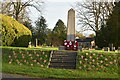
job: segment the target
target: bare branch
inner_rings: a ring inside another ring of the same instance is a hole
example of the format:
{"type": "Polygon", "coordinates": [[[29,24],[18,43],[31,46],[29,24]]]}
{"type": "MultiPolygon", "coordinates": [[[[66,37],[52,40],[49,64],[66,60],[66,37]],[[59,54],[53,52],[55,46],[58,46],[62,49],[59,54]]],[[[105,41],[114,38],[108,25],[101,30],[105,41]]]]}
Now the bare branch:
{"type": "Polygon", "coordinates": [[[101,29],[101,25],[105,24],[106,19],[108,18],[110,12],[111,13],[112,12],[112,8],[113,6],[111,2],[96,2],[96,0],[88,1],[90,0],[84,0],[84,2],[82,3],[78,2],[76,3],[76,7],[75,8],[77,13],[78,25],[81,25],[84,30],[89,30],[89,29],[94,31],[95,32],[99,31],[101,29]]]}
{"type": "MultiPolygon", "coordinates": [[[[25,19],[26,17],[25,18],[25,13],[28,13],[26,9],[28,9],[30,6],[35,8],[37,11],[41,13],[42,12],[42,8],[39,8],[42,6],[43,2],[41,1],[35,2],[37,1],[31,0],[26,0],[23,2],[20,0],[14,0],[16,1],[11,0],[8,2],[3,3],[3,6],[5,3],[5,6],[2,7],[5,7],[1,10],[1,14],[2,13],[6,15],[10,15],[18,21],[20,20],[20,22],[22,18],[23,20],[23,15],[25,19]]],[[[29,14],[26,15],[27,17],[28,15],[29,14]]]]}

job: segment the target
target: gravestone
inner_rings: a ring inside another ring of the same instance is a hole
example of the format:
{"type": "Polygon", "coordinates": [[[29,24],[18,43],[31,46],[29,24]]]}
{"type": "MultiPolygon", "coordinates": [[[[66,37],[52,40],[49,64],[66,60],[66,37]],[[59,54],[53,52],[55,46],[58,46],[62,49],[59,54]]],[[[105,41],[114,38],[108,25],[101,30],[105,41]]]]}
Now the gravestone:
{"type": "Polygon", "coordinates": [[[83,50],[82,46],[79,46],[78,49],[78,51],[82,51],[83,50]]]}
{"type": "Polygon", "coordinates": [[[68,11],[68,16],[67,29],[67,41],[75,41],[75,10],[71,9],[68,11]]]}
{"type": "Polygon", "coordinates": [[[102,49],[97,46],[95,46],[95,50],[100,50],[102,49]]]}
{"type": "Polygon", "coordinates": [[[110,48],[108,47],[103,47],[103,50],[106,51],[110,51],[110,48]]]}
{"type": "Polygon", "coordinates": [[[115,51],[115,47],[113,47],[113,44],[109,44],[110,51],[115,51]]]}
{"type": "Polygon", "coordinates": [[[119,46],[117,50],[118,50],[119,53],[120,51],[120,47],[119,46]]]}
{"type": "Polygon", "coordinates": [[[28,48],[31,48],[31,42],[29,42],[28,48]]]}
{"type": "Polygon", "coordinates": [[[37,47],[38,41],[36,38],[35,43],[35,47],[37,47]]]}
{"type": "Polygon", "coordinates": [[[59,50],[65,50],[65,47],[63,46],[59,46],[59,50]]]}

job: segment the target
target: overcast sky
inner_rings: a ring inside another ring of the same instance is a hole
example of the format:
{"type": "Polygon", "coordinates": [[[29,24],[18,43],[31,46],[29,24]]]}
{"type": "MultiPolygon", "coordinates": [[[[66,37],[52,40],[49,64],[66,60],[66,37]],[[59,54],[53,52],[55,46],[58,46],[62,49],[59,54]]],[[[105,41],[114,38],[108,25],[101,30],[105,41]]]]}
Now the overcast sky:
{"type": "Polygon", "coordinates": [[[50,1],[52,2],[47,2],[46,5],[45,17],[46,17],[48,22],[48,26],[51,28],[53,28],[58,20],[59,19],[61,19],[65,24],[67,27],[67,14],[69,13],[67,13],[69,9],[73,8],[72,7],[71,5],[75,2],[64,2],[66,1],[60,2],[54,2],[50,1]]]}
{"type": "MultiPolygon", "coordinates": [[[[77,1],[76,0],[46,0],[45,3],[43,11],[43,15],[46,19],[47,21],[48,27],[52,29],[52,27],[53,29],[55,25],[59,18],[60,19],[65,23],[66,27],[67,25],[67,14],[69,13],[67,13],[70,8],[71,10],[72,6],[73,5],[75,5],[73,4],[77,1]]],[[[31,15],[30,16],[33,21],[33,22],[37,19],[39,15],[37,11],[33,8],[31,8],[31,15]]],[[[79,1],[81,0],[77,0],[78,1],[79,1]]]]}
{"type": "MultiPolygon", "coordinates": [[[[47,22],[48,28],[54,29],[52,28],[54,28],[56,23],[57,23],[58,19],[61,19],[65,24],[67,27],[67,20],[68,10],[72,8],[72,6],[74,6],[76,1],[82,1],[80,0],[45,0],[45,6],[44,4],[43,14],[47,22]]],[[[34,23],[35,20],[37,20],[38,16],[41,16],[37,14],[39,13],[33,8],[31,8],[32,11],[31,12],[30,17],[34,23]]],[[[77,18],[76,21],[76,30],[79,31],[80,31],[80,28],[79,27],[81,26],[77,26],[77,18]]],[[[84,32],[84,35],[88,35],[88,32],[84,32]]],[[[91,33],[90,31],[89,33],[91,33]]]]}
{"type": "MultiPolygon", "coordinates": [[[[45,1],[45,5],[42,7],[44,7],[43,10],[43,15],[45,18],[47,22],[48,28],[54,29],[52,28],[54,28],[56,23],[58,20],[59,19],[61,19],[65,24],[67,27],[67,20],[68,10],[72,8],[72,6],[74,6],[76,1],[77,2],[80,1],[78,2],[83,2],[83,0],[42,0],[45,1]]],[[[31,18],[33,22],[40,16],[37,11],[33,8],[31,8],[31,12],[30,17],[31,18]]],[[[77,18],[76,20],[76,30],[79,31],[80,31],[80,26],[81,28],[80,24],[78,27],[77,24],[77,18]]],[[[92,31],[87,31],[82,34],[87,35],[88,35],[94,32],[92,31]]],[[[104,0],[102,1],[107,1],[107,2],[112,0],[104,0]]],[[[97,1],[101,1],[103,0],[99,0],[97,1]]]]}

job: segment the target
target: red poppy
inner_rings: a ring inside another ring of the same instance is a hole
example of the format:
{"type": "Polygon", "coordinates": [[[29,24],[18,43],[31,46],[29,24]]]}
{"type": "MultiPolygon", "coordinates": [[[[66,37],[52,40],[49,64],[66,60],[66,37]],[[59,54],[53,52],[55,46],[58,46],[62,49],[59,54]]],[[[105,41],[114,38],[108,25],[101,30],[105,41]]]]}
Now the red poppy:
{"type": "Polygon", "coordinates": [[[96,66],[92,65],[93,68],[96,66]]]}
{"type": "Polygon", "coordinates": [[[105,64],[107,66],[110,64],[105,64]]]}
{"type": "Polygon", "coordinates": [[[82,65],[85,67],[86,67],[86,65],[82,65]]]}
{"type": "Polygon", "coordinates": [[[91,70],[93,68],[88,68],[88,70],[91,70]]]}

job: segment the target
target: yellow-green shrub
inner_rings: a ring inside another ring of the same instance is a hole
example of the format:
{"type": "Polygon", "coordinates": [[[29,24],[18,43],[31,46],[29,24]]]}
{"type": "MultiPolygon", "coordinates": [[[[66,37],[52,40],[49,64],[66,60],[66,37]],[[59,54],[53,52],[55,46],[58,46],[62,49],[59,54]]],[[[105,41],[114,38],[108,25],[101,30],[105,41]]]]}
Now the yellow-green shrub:
{"type": "Polygon", "coordinates": [[[0,31],[2,31],[2,44],[4,46],[28,46],[28,44],[31,39],[32,35],[30,30],[26,27],[18,22],[14,19],[8,16],[1,14],[0,13],[1,18],[0,16],[0,22],[2,26],[2,30],[1,29],[0,31]]]}

